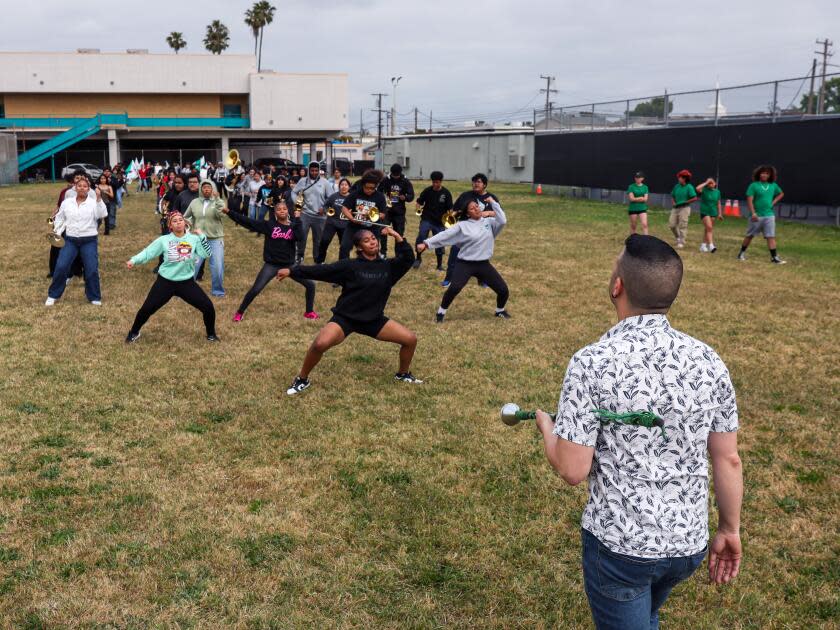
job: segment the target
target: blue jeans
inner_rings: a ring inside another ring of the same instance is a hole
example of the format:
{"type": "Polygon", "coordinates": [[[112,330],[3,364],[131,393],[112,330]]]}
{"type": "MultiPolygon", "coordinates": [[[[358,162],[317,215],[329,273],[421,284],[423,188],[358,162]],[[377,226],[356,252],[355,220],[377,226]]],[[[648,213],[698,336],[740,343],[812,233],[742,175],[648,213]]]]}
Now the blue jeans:
{"type": "MultiPolygon", "coordinates": [[[[436,224],[426,220],[421,219],[417,237],[415,242],[415,246],[424,241],[428,236],[429,232],[431,232],[433,236],[441,232],[445,229],[442,225],[436,224]]],[[[435,253],[438,262],[438,266],[441,266],[444,252],[444,248],[436,248],[435,253]]],[[[417,254],[417,260],[421,261],[421,254],[417,254]]]]}
{"type": "Polygon", "coordinates": [[[256,204],[254,198],[249,198],[248,207],[248,216],[252,219],[256,219],[256,204]]]}
{"type": "Polygon", "coordinates": [[[116,221],[117,203],[114,201],[112,201],[107,203],[108,214],[106,218],[108,224],[109,229],[114,229],[116,226],[116,221]]]}
{"type": "Polygon", "coordinates": [[[587,530],[582,530],[582,549],[584,584],[594,622],[597,630],[656,630],[659,626],[659,609],[677,584],[691,576],[704,560],[706,550],[691,556],[664,558],[640,558],[612,552],[587,530]]]}
{"type": "Polygon", "coordinates": [[[116,190],[116,200],[117,206],[118,208],[122,208],[122,202],[123,196],[126,192],[124,187],[121,187],[116,190]]]}
{"type": "MultiPolygon", "coordinates": [[[[211,295],[221,297],[225,295],[225,291],[223,286],[224,266],[224,241],[222,237],[215,239],[208,239],[208,243],[211,253],[209,262],[210,266],[211,280],[211,295]]],[[[195,269],[196,277],[202,261],[200,259],[196,261],[195,269]]]]}
{"type": "Polygon", "coordinates": [[[73,237],[65,235],[65,244],[59,254],[48,293],[49,298],[59,299],[64,292],[71,267],[77,256],[81,257],[84,269],[85,295],[89,301],[101,301],[101,295],[98,268],[98,247],[97,236],[79,237],[73,237]]]}

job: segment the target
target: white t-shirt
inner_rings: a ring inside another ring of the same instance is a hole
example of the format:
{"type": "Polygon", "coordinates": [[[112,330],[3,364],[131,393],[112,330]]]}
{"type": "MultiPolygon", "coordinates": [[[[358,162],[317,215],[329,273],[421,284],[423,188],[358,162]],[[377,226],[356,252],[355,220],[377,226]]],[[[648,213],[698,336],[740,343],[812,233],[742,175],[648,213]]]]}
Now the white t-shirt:
{"type": "Polygon", "coordinates": [[[672,328],[664,315],[646,315],[627,318],[608,331],[601,340],[578,351],[569,362],[560,398],[554,434],[571,442],[596,448],[589,478],[589,499],[582,517],[582,526],[614,552],[636,557],[657,558],[692,555],[703,551],[708,541],[708,473],[707,444],[709,432],[732,432],[738,430],[738,416],[734,391],[727,368],[713,349],[699,341],[672,328]],[[650,411],[664,420],[666,437],[660,429],[613,423],[603,423],[593,410],[598,409],[619,413],[650,411]]]}

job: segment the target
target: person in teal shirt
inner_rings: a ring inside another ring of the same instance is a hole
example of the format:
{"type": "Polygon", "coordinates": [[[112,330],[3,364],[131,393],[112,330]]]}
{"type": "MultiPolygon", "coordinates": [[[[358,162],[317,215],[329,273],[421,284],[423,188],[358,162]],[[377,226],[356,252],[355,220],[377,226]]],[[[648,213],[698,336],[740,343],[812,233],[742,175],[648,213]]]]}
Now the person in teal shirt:
{"type": "Polygon", "coordinates": [[[219,341],[215,331],[215,310],[211,300],[195,281],[195,271],[196,261],[210,256],[210,247],[207,239],[198,229],[194,233],[187,231],[187,222],[180,212],[174,211],[169,213],[167,221],[170,233],[159,237],[143,250],[126,262],[127,269],[132,269],[137,265],[146,263],[162,254],[164,261],[159,267],[156,281],[151,288],[147,297],[137,314],[133,324],[126,338],[126,343],[135,343],[140,335],[140,330],[150,317],[161,308],[175,295],[202,312],[207,340],[213,342],[219,341]]]}
{"type": "Polygon", "coordinates": [[[784,197],[784,193],[776,181],[777,173],[775,167],[768,165],[761,165],[753,173],[753,180],[746,192],[747,202],[750,213],[750,222],[737,259],[742,262],[746,260],[746,251],[754,237],[760,233],[765,237],[770,255],[772,264],[786,264],[778,255],[775,228],[775,217],[774,206],[784,197]]]}
{"type": "Polygon", "coordinates": [[[634,183],[629,186],[627,190],[629,203],[628,210],[631,234],[637,233],[637,223],[641,223],[641,230],[644,235],[648,235],[647,203],[649,196],[649,191],[648,186],[644,184],[644,174],[641,170],[634,174],[634,183]]]}
{"type": "Polygon", "coordinates": [[[691,208],[690,204],[697,200],[697,194],[690,182],[692,175],[686,168],[677,173],[678,182],[673,188],[671,193],[673,204],[669,220],[669,226],[676,239],[676,248],[684,248],[687,235],[687,229],[691,208]]]}
{"type": "Polygon", "coordinates": [[[713,241],[713,230],[715,220],[722,220],[723,216],[721,210],[721,193],[714,178],[710,177],[696,187],[696,192],[699,196],[700,200],[700,210],[701,218],[704,228],[704,239],[700,246],[700,252],[716,253],[717,249],[713,241]]]}

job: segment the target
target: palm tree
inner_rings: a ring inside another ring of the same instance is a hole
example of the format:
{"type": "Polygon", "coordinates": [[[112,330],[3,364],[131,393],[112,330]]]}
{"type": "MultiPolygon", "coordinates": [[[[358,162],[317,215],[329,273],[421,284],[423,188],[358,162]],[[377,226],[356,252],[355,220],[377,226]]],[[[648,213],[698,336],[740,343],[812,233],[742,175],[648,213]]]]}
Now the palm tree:
{"type": "Polygon", "coordinates": [[[205,48],[213,54],[220,55],[222,51],[229,47],[229,29],[219,20],[214,20],[211,24],[207,26],[205,37],[203,41],[205,48]]]}
{"type": "Polygon", "coordinates": [[[260,35],[258,61],[258,71],[260,70],[261,66],[262,47],[264,34],[264,27],[272,23],[274,14],[277,9],[266,0],[261,0],[254,6],[259,8],[260,14],[262,17],[262,23],[260,29],[260,35]]]}
{"type": "Polygon", "coordinates": [[[257,7],[258,3],[257,3],[250,9],[246,10],[245,15],[245,24],[250,27],[252,34],[255,39],[255,45],[254,54],[257,55],[257,48],[259,35],[262,25],[260,12],[257,7]]]}
{"type": "Polygon", "coordinates": [[[177,55],[179,50],[186,47],[187,45],[186,41],[183,38],[183,33],[173,31],[166,37],[166,41],[168,44],[175,52],[177,55]]]}

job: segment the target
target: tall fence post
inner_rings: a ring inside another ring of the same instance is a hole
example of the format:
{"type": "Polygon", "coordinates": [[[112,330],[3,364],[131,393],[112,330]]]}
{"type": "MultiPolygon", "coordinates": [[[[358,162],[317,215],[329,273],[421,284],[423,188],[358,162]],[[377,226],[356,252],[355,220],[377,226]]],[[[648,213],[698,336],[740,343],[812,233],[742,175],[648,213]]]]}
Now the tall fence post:
{"type": "Polygon", "coordinates": [[[591,106],[591,128],[594,132],[595,124],[595,106],[594,102],[591,106]]]}
{"type": "MultiPolygon", "coordinates": [[[[532,126],[535,131],[536,131],[536,115],[537,110],[535,108],[533,111],[533,124],[532,126]]],[[[430,120],[430,128],[431,126],[431,118],[430,120]]]]}
{"type": "Polygon", "coordinates": [[[715,94],[715,102],[714,119],[714,123],[716,127],[719,122],[719,118],[720,96],[720,89],[716,87],[715,94]]]}
{"type": "Polygon", "coordinates": [[[626,102],[625,119],[625,129],[629,129],[630,125],[630,111],[629,107],[630,103],[629,98],[626,102]]]}
{"type": "Polygon", "coordinates": [[[664,95],[663,112],[664,124],[667,128],[668,125],[669,109],[668,93],[666,88],[664,95]]]}
{"type": "Polygon", "coordinates": [[[563,107],[559,107],[559,129],[561,133],[563,130],[563,107]]]}
{"type": "Polygon", "coordinates": [[[777,117],[778,103],[778,81],[774,81],[774,85],[773,102],[772,121],[775,122],[777,117]]]}

